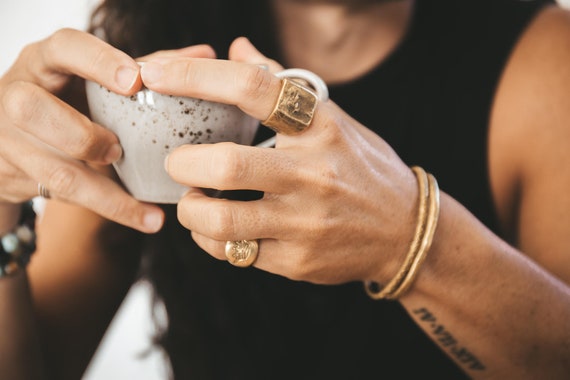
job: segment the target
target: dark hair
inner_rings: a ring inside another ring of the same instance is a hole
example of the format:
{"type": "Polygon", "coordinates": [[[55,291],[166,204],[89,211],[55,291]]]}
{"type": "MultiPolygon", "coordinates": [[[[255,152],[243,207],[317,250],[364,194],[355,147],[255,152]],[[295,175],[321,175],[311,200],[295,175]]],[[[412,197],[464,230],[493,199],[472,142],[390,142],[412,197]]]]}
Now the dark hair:
{"type": "MultiPolygon", "coordinates": [[[[215,377],[225,378],[210,358],[217,353],[219,340],[242,341],[242,330],[234,328],[234,324],[247,323],[247,314],[239,320],[230,315],[225,305],[236,300],[235,294],[224,293],[207,268],[221,264],[199,249],[192,240],[189,233],[177,222],[175,206],[164,206],[167,220],[164,228],[156,235],[142,237],[146,251],[142,267],[142,276],[149,279],[154,289],[155,302],[164,305],[168,322],[165,327],[161,323],[155,342],[167,352],[174,377],[182,379],[193,378],[205,379],[215,377]],[[207,328],[214,324],[226,326],[220,336],[212,336],[207,328]]],[[[144,55],[158,50],[169,49],[204,43],[211,44],[221,58],[225,58],[230,43],[238,36],[246,36],[267,55],[277,59],[270,9],[267,0],[236,1],[232,0],[105,0],[93,13],[90,31],[133,57],[144,55]]],[[[235,366],[231,364],[232,359],[228,358],[225,362],[234,369],[239,366],[240,355],[234,355],[235,366]]],[[[229,269],[223,281],[231,282],[234,275],[229,269]]]]}
{"type": "Polygon", "coordinates": [[[101,37],[111,44],[134,57],[144,55],[159,50],[183,47],[196,44],[207,43],[213,46],[221,58],[225,58],[228,47],[232,40],[239,36],[245,35],[267,54],[274,53],[274,36],[269,1],[263,0],[236,1],[230,0],[206,0],[202,1],[180,0],[105,0],[93,13],[90,31],[101,37]]]}

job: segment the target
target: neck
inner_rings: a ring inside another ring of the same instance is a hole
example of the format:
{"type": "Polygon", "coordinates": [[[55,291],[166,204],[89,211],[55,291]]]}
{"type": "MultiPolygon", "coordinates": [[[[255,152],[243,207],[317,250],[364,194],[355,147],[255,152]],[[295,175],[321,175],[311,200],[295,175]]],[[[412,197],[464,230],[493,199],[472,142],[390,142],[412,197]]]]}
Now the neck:
{"type": "Polygon", "coordinates": [[[286,66],[305,68],[318,74],[329,84],[346,82],[364,74],[384,60],[399,44],[405,34],[412,12],[413,0],[367,2],[354,7],[334,1],[312,1],[274,0],[276,19],[280,33],[279,38],[286,66]]]}

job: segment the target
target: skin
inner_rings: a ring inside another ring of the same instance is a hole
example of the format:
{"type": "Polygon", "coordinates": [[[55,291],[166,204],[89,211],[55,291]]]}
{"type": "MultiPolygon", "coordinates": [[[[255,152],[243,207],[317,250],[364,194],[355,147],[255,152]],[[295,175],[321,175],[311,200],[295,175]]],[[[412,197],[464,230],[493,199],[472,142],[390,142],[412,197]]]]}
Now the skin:
{"type": "MultiPolygon", "coordinates": [[[[570,373],[570,328],[567,321],[570,316],[570,269],[567,234],[570,229],[570,201],[564,191],[570,186],[569,108],[564,104],[570,83],[570,19],[567,12],[552,7],[541,13],[522,36],[508,63],[497,92],[490,124],[489,167],[493,196],[508,242],[494,235],[442,189],[440,218],[431,250],[412,289],[399,300],[411,316],[433,341],[473,378],[567,378],[570,373]]],[[[107,218],[147,232],[155,231],[163,220],[157,217],[153,228],[143,228],[144,212],[156,213],[156,208],[133,201],[94,164],[106,163],[105,154],[117,140],[53,97],[70,73],[94,79],[122,93],[132,93],[143,83],[153,90],[234,104],[261,121],[268,117],[280,89],[280,81],[271,74],[282,66],[260,54],[245,38],[236,39],[230,50],[230,61],[215,61],[208,46],[153,54],[129,86],[122,87],[108,74],[135,62],[91,37],[77,32],[64,31],[29,48],[0,82],[0,138],[21,149],[2,150],[0,171],[13,181],[3,181],[4,223],[9,226],[15,207],[9,205],[36,195],[37,182],[46,183],[54,195],[39,226],[40,248],[29,269],[36,318],[27,324],[38,326],[48,375],[58,378],[78,378],[132,279],[138,257],[136,252],[114,252],[101,244],[100,233],[111,225],[107,218]],[[77,183],[52,180],[57,165],[75,169],[77,183]],[[22,152],[39,150],[43,161],[29,164],[19,162],[22,152]],[[33,99],[31,103],[51,106],[39,115],[22,106],[22,99],[33,99]],[[93,47],[80,57],[72,55],[74,43],[93,47]],[[103,55],[108,66],[103,70],[95,63],[103,55]],[[121,202],[127,202],[117,213],[108,210],[121,202]],[[93,329],[72,322],[88,319],[93,329]],[[258,63],[268,63],[271,72],[260,69],[258,63]],[[37,141],[48,142],[50,150],[37,141]]],[[[178,218],[203,249],[223,261],[226,240],[262,239],[255,267],[290,278],[324,284],[371,280],[386,283],[396,272],[413,234],[418,193],[415,177],[394,151],[381,139],[329,101],[319,104],[311,128],[297,137],[278,136],[276,149],[248,147],[229,143],[180,147],[168,157],[164,167],[175,180],[192,187],[212,187],[223,190],[248,188],[265,192],[262,200],[247,202],[212,199],[194,189],[178,204],[178,218]],[[336,207],[341,199],[345,207],[336,207]]],[[[353,78],[384,58],[400,39],[410,12],[409,1],[376,5],[357,16],[338,5],[328,7],[331,17],[346,21],[341,30],[357,31],[382,9],[403,21],[392,27],[384,51],[362,56],[353,78]]],[[[283,33],[286,66],[299,66],[299,39],[294,38],[295,29],[312,27],[310,21],[325,4],[292,4],[279,0],[276,4],[283,33]]],[[[10,323],[10,311],[31,301],[26,295],[8,298],[27,285],[24,276],[0,282],[2,305],[0,323],[10,323]]],[[[324,49],[314,56],[309,48],[301,63],[330,82],[347,80],[342,71],[331,72],[319,54],[339,54],[337,49],[324,49]]],[[[351,51],[326,28],[316,28],[310,43],[341,47],[339,51],[351,51]]],[[[13,331],[7,339],[16,347],[37,347],[37,335],[13,331]]],[[[387,37],[380,28],[360,39],[363,51],[387,37]]],[[[30,358],[17,356],[2,368],[23,368],[30,358]]]]}
{"type": "Polygon", "coordinates": [[[55,96],[62,91],[69,81],[69,74],[74,74],[100,83],[121,94],[133,94],[141,85],[137,65],[132,58],[111,48],[95,38],[74,30],[62,30],[45,40],[31,45],[24,49],[16,62],[1,79],[1,116],[0,135],[5,145],[0,156],[0,172],[3,178],[11,178],[10,182],[3,185],[0,195],[0,205],[10,213],[10,204],[16,204],[37,195],[37,182],[42,183],[59,199],[84,206],[110,219],[145,232],[155,232],[161,227],[163,217],[158,207],[138,203],[113,181],[91,169],[84,163],[107,164],[120,158],[121,150],[116,137],[104,128],[93,123],[86,117],[55,96]],[[73,49],[85,49],[85,55],[73,54],[73,49]],[[22,155],[28,159],[21,160],[22,155]]]}
{"type": "MultiPolygon", "coordinates": [[[[76,379],[85,369],[111,319],[134,279],[140,255],[136,250],[112,249],[101,244],[111,229],[117,240],[132,238],[131,234],[114,223],[119,223],[151,234],[162,226],[163,214],[160,208],[134,200],[112,179],[110,167],[101,165],[117,159],[117,151],[108,159],[105,154],[117,142],[117,138],[59,99],[74,75],[94,80],[121,94],[135,93],[141,86],[139,66],[134,60],[90,35],[75,30],[63,29],[44,40],[27,46],[14,64],[0,80],[0,135],[4,142],[0,155],[0,172],[4,179],[0,193],[0,232],[9,231],[17,220],[19,213],[18,203],[37,195],[37,182],[42,182],[50,189],[53,199],[47,202],[44,215],[37,221],[38,249],[28,269],[30,286],[25,275],[0,281],[0,325],[13,326],[14,310],[28,310],[15,315],[29,315],[20,319],[21,328],[7,328],[4,342],[10,342],[12,356],[5,356],[0,365],[0,378],[21,379],[49,378],[76,379]],[[134,68],[135,72],[120,80],[118,75],[126,67],[134,68]],[[83,54],[77,55],[73,52],[79,45],[83,54]],[[37,356],[30,353],[29,347],[36,347],[37,356]],[[38,346],[38,334],[44,345],[38,346]],[[35,311],[30,312],[32,298],[35,311]],[[34,105],[43,107],[40,113],[34,105]]],[[[172,55],[214,58],[211,47],[195,46],[175,52],[157,52],[154,56],[168,57],[172,55]]]]}

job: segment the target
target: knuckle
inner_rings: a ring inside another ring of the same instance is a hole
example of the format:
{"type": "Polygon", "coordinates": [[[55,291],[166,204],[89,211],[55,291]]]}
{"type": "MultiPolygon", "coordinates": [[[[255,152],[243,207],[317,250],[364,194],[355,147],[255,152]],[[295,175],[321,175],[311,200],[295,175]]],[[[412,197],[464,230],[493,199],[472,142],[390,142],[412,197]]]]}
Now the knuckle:
{"type": "Polygon", "coordinates": [[[228,189],[242,183],[247,176],[249,166],[243,154],[241,154],[235,143],[222,143],[218,145],[219,149],[218,154],[213,154],[211,164],[212,164],[211,171],[214,183],[217,183],[221,188],[220,190],[228,189]]]}
{"type": "Polygon", "coordinates": [[[177,219],[180,223],[183,226],[189,230],[193,230],[193,225],[191,216],[193,211],[192,202],[188,201],[187,197],[182,197],[178,204],[176,208],[177,215],[177,219]]]}
{"type": "Polygon", "coordinates": [[[73,166],[67,165],[57,166],[49,175],[47,183],[46,185],[50,191],[65,199],[71,199],[76,192],[78,183],[79,169],[73,166]]]}
{"type": "Polygon", "coordinates": [[[318,199],[330,199],[341,193],[344,186],[343,179],[339,165],[335,160],[334,156],[326,162],[319,161],[303,167],[298,167],[294,174],[295,182],[310,190],[318,199]]]}
{"type": "Polygon", "coordinates": [[[9,119],[15,124],[20,126],[28,124],[33,119],[34,115],[38,109],[40,101],[38,88],[30,83],[22,81],[16,81],[7,85],[6,91],[2,98],[2,104],[5,112],[9,119]]]}
{"type": "Polygon", "coordinates": [[[345,133],[342,128],[343,123],[341,119],[335,115],[337,113],[325,112],[320,112],[319,118],[323,127],[320,137],[325,145],[332,146],[341,146],[345,144],[345,140],[346,138],[345,133]]]}
{"type": "Polygon", "coordinates": [[[77,130],[81,131],[78,137],[69,149],[69,153],[74,157],[79,158],[86,158],[93,149],[93,148],[97,146],[98,136],[92,128],[88,128],[82,123],[78,126],[77,130]]]}
{"type": "Polygon", "coordinates": [[[311,277],[314,270],[312,269],[313,260],[308,259],[309,254],[301,249],[290,259],[288,277],[293,280],[298,281],[305,280],[311,277]]]}
{"type": "Polygon", "coordinates": [[[182,65],[180,69],[183,73],[183,82],[182,82],[185,87],[193,87],[196,82],[200,77],[200,74],[194,68],[194,66],[191,60],[185,60],[182,65]]]}
{"type": "Polygon", "coordinates": [[[20,52],[18,57],[19,61],[26,62],[30,62],[30,58],[31,60],[40,43],[38,42],[33,42],[24,46],[20,52]]]}
{"type": "Polygon", "coordinates": [[[47,39],[45,45],[46,53],[51,54],[56,54],[63,48],[67,45],[70,37],[75,31],[70,28],[61,28],[52,33],[47,39]]]}
{"type": "Polygon", "coordinates": [[[339,192],[339,183],[341,180],[341,176],[338,167],[335,165],[327,165],[319,169],[317,179],[319,184],[315,187],[322,198],[323,197],[330,198],[336,196],[339,192]]]}
{"type": "Polygon", "coordinates": [[[110,61],[107,51],[104,46],[100,46],[91,57],[89,57],[87,65],[89,72],[95,72],[102,67],[108,66],[108,62],[110,61]]]}
{"type": "Polygon", "coordinates": [[[252,66],[254,67],[250,67],[245,71],[244,80],[240,81],[242,84],[240,91],[243,96],[253,98],[259,98],[263,96],[268,93],[272,80],[272,76],[265,70],[256,66],[252,66]]]}
{"type": "Polygon", "coordinates": [[[226,205],[222,203],[221,205],[212,208],[209,215],[210,217],[211,237],[217,240],[232,240],[235,236],[235,223],[234,225],[236,219],[234,209],[230,207],[226,207],[226,205]]]}
{"type": "Polygon", "coordinates": [[[109,197],[107,202],[103,204],[99,203],[101,208],[101,213],[111,220],[121,220],[138,221],[142,220],[142,216],[140,212],[136,207],[136,202],[133,200],[122,200],[118,203],[113,197],[109,197]]]}

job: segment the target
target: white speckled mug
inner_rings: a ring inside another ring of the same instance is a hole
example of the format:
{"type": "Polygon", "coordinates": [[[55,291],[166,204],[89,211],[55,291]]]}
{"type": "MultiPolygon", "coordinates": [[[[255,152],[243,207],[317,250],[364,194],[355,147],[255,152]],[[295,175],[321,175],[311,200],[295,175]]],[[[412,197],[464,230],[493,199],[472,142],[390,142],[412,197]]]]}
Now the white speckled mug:
{"type": "Polygon", "coordinates": [[[113,131],[118,137],[123,150],[123,157],[114,164],[119,177],[129,192],[136,198],[143,201],[155,203],[177,203],[187,188],[173,181],[164,170],[164,158],[175,148],[184,144],[198,144],[228,141],[251,146],[259,121],[247,115],[234,106],[191,98],[161,94],[145,89],[130,97],[116,94],[96,83],[87,81],[86,91],[89,108],[93,121],[113,131]]]}

